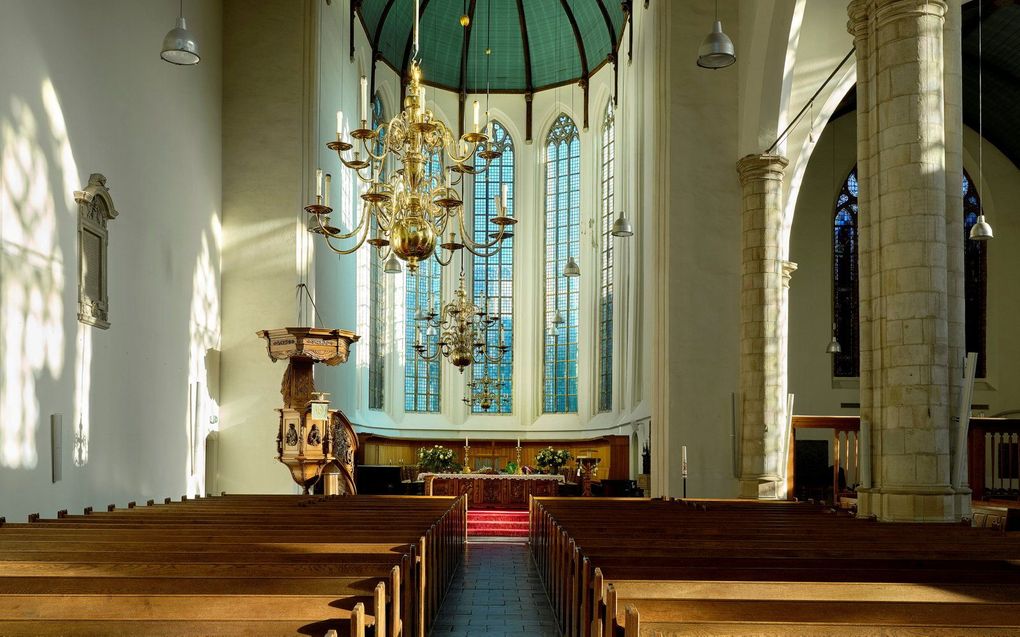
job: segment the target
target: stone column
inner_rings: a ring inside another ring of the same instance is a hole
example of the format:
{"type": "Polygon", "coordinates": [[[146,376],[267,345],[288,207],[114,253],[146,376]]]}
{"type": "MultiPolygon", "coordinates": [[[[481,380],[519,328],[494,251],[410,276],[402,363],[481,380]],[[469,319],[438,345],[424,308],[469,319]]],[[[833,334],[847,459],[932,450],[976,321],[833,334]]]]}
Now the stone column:
{"type": "Polygon", "coordinates": [[[944,112],[943,23],[947,4],[942,0],[856,0],[849,5],[850,29],[858,46],[858,79],[864,83],[863,131],[859,132],[862,195],[860,199],[861,327],[861,419],[871,427],[872,488],[859,490],[859,513],[891,521],[950,521],[959,518],[954,492],[950,487],[949,306],[947,298],[946,133],[944,112]]]}
{"type": "Polygon", "coordinates": [[[781,475],[787,463],[782,453],[786,448],[786,426],[785,349],[781,335],[787,322],[780,320],[784,302],[784,262],[780,257],[778,241],[782,224],[782,179],[788,160],[776,155],[748,155],[736,163],[742,188],[742,264],[740,377],[741,381],[741,441],[740,498],[785,498],[781,475]]]}

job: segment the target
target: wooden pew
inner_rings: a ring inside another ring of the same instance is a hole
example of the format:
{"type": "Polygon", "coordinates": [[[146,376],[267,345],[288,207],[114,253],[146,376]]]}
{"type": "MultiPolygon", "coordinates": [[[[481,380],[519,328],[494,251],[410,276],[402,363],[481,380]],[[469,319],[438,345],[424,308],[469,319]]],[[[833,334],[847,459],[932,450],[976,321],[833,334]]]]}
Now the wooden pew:
{"type": "Polygon", "coordinates": [[[1020,634],[1020,544],[1017,539],[954,525],[886,525],[834,515],[823,507],[743,501],[652,502],[548,499],[532,500],[530,532],[532,551],[565,634],[572,636],[726,634],[870,634],[912,634],[962,629],[960,634],[1020,634]],[[841,604],[842,615],[827,610],[841,604]]]}
{"type": "Polygon", "coordinates": [[[34,516],[31,524],[0,525],[0,634],[139,635],[335,634],[424,637],[461,556],[466,529],[465,498],[310,498],[306,496],[226,496],[111,510],[105,513],[70,516],[63,512],[53,521],[34,516]]]}

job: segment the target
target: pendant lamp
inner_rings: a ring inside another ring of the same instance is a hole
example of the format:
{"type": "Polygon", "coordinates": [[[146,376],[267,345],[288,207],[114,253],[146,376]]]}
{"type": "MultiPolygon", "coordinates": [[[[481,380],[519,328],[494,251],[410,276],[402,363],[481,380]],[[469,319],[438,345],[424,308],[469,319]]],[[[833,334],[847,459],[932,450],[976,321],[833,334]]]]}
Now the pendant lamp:
{"type": "Polygon", "coordinates": [[[160,55],[163,60],[176,65],[196,65],[200,60],[197,41],[194,36],[186,27],[186,23],[183,13],[183,0],[181,0],[179,15],[175,28],[171,29],[164,38],[162,50],[160,55]]]}
{"type": "Polygon", "coordinates": [[[718,18],[718,0],[716,4],[715,19],[712,31],[704,40],[699,48],[697,65],[703,68],[718,69],[728,67],[736,61],[735,48],[730,38],[723,32],[721,22],[718,18]]]}

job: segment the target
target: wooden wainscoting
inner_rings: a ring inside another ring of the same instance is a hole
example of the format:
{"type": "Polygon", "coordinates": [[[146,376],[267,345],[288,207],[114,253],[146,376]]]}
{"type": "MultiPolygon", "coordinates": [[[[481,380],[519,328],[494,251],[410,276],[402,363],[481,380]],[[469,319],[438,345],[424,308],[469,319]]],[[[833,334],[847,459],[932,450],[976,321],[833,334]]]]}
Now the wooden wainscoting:
{"type": "MultiPolygon", "coordinates": [[[[551,446],[557,449],[568,449],[574,458],[583,455],[601,458],[597,479],[625,480],[630,478],[629,455],[629,436],[610,435],[587,440],[553,440],[533,441],[521,440],[523,465],[537,467],[536,456],[541,449],[551,446]]],[[[418,449],[439,444],[453,449],[459,460],[463,459],[464,439],[419,439],[390,437],[364,433],[359,435],[359,446],[357,464],[406,466],[416,464],[418,449]]],[[[501,470],[508,461],[516,459],[516,439],[480,439],[470,438],[470,460],[473,467],[480,460],[491,460],[495,467],[501,470]]],[[[572,459],[567,467],[573,469],[575,465],[572,459]]]]}

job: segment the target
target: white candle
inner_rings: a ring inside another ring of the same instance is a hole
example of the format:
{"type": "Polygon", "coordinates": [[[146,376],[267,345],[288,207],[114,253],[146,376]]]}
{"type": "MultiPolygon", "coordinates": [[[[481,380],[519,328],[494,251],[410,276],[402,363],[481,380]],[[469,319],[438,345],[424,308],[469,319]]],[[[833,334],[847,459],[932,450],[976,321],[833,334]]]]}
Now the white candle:
{"type": "Polygon", "coordinates": [[[343,114],[342,116],[342,111],[338,110],[336,113],[336,130],[338,137],[342,134],[343,129],[342,122],[343,114]]]}
{"type": "Polygon", "coordinates": [[[323,174],[321,169],[317,169],[315,178],[316,186],[316,197],[322,197],[322,182],[323,174]]]}
{"type": "Polygon", "coordinates": [[[486,126],[486,136],[489,140],[491,142],[493,138],[492,123],[488,112],[485,113],[487,123],[486,126]]]}
{"type": "Polygon", "coordinates": [[[361,120],[367,122],[368,120],[368,85],[366,76],[361,76],[360,81],[361,107],[361,120]]]}
{"type": "Polygon", "coordinates": [[[517,447],[519,448],[521,447],[520,440],[518,437],[517,442],[517,447]]]}
{"type": "Polygon", "coordinates": [[[687,464],[687,448],[684,444],[682,447],[682,465],[686,466],[687,464]]]}
{"type": "Polygon", "coordinates": [[[473,103],[473,131],[478,134],[479,131],[479,103],[476,99],[473,103]]]}
{"type": "Polygon", "coordinates": [[[501,197],[502,205],[504,208],[507,206],[508,198],[508,184],[504,183],[501,188],[501,197]]]}
{"type": "Polygon", "coordinates": [[[466,436],[465,441],[465,447],[468,447],[469,445],[469,440],[466,436]]]}
{"type": "Polygon", "coordinates": [[[325,183],[324,190],[324,204],[327,208],[329,206],[329,202],[331,179],[331,174],[326,173],[324,179],[325,183]]]}

